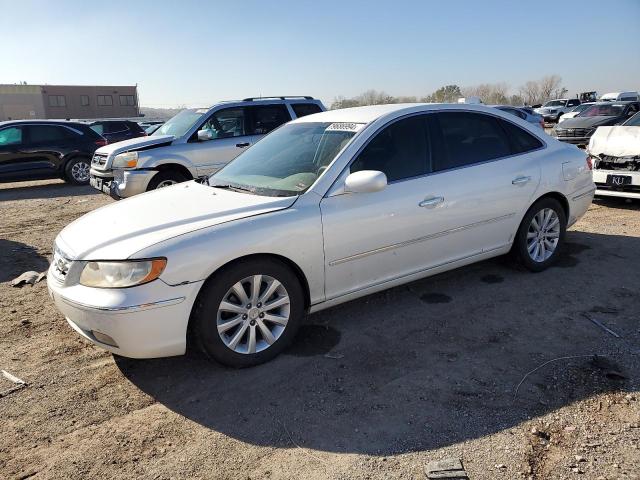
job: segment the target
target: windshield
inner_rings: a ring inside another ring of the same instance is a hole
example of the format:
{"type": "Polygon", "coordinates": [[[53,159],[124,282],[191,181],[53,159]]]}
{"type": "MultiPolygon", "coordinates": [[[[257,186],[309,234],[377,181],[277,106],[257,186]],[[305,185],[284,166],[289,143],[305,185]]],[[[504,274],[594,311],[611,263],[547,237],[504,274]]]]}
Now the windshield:
{"type": "Polygon", "coordinates": [[[586,104],[582,104],[573,108],[572,112],[581,112],[585,110],[591,106],[592,105],[586,104]]]}
{"type": "Polygon", "coordinates": [[[623,122],[623,126],[635,126],[640,127],[640,113],[637,113],[627,120],[624,124],[623,122]]]}
{"type": "Polygon", "coordinates": [[[619,116],[623,114],[624,106],[618,105],[604,104],[606,105],[594,105],[588,108],[582,112],[579,116],[582,117],[607,116],[619,116]]]}
{"type": "Polygon", "coordinates": [[[198,122],[207,111],[206,109],[188,109],[182,111],[170,119],[156,130],[152,135],[172,135],[176,137],[182,137],[192,126],[198,122]]]}
{"type": "Polygon", "coordinates": [[[209,185],[245,190],[256,194],[270,196],[291,196],[303,194],[323,173],[336,156],[349,142],[352,138],[364,125],[352,123],[306,123],[288,124],[272,132],[243,153],[221,170],[209,178],[209,185]]]}
{"type": "Polygon", "coordinates": [[[544,107],[549,107],[564,106],[566,102],[562,100],[555,100],[547,102],[544,105],[544,107]]]}

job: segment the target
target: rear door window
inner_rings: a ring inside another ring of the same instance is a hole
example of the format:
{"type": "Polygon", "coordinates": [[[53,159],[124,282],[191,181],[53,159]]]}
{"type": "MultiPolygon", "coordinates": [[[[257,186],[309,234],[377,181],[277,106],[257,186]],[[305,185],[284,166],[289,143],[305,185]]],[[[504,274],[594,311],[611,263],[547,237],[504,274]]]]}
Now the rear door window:
{"type": "Polygon", "coordinates": [[[22,144],[22,127],[8,127],[0,131],[0,147],[14,145],[18,145],[22,144]]]}
{"type": "Polygon", "coordinates": [[[472,112],[440,112],[435,115],[432,167],[434,171],[441,171],[491,160],[511,155],[511,149],[507,136],[495,117],[484,114],[472,112]]]}
{"type": "Polygon", "coordinates": [[[251,134],[258,135],[266,134],[283,124],[291,120],[290,114],[284,104],[275,104],[273,105],[265,105],[248,107],[248,111],[250,112],[252,128],[251,134]]]}
{"type": "Polygon", "coordinates": [[[319,105],[312,103],[295,103],[290,105],[291,106],[295,114],[298,118],[308,115],[318,113],[322,111],[319,105]]]}
{"type": "Polygon", "coordinates": [[[523,153],[543,147],[543,143],[533,135],[513,123],[500,119],[499,122],[506,133],[510,142],[512,154],[518,154],[523,153]]]}
{"type": "Polygon", "coordinates": [[[67,141],[75,137],[72,131],[64,127],[55,125],[29,125],[27,128],[28,131],[29,143],[34,144],[53,144],[67,141]]]}

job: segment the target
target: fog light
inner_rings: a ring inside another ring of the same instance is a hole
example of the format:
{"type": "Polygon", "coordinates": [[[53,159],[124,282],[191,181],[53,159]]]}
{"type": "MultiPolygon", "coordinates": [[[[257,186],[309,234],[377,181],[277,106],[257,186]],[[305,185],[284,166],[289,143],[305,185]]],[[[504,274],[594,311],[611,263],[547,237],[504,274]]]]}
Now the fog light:
{"type": "Polygon", "coordinates": [[[91,333],[96,340],[101,343],[114,347],[118,348],[118,346],[114,339],[108,335],[105,334],[98,331],[92,330],[91,333]]]}

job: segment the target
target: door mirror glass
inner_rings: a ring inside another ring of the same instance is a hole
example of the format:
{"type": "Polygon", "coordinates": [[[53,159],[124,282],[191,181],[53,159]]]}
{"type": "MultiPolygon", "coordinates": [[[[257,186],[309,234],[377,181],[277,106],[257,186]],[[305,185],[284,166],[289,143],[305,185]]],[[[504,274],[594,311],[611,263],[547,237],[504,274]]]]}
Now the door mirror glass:
{"type": "Polygon", "coordinates": [[[201,141],[206,141],[211,140],[213,139],[213,135],[211,131],[209,130],[199,130],[197,133],[198,140],[201,141]]]}
{"type": "Polygon", "coordinates": [[[383,172],[371,170],[362,170],[350,174],[345,180],[345,192],[350,193],[371,193],[383,190],[387,184],[387,177],[383,172]]]}

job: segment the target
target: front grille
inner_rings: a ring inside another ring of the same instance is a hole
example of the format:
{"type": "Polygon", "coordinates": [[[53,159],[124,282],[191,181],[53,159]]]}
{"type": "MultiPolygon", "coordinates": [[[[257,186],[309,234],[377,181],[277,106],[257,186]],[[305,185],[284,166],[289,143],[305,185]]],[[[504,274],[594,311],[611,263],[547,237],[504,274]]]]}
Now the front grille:
{"type": "Polygon", "coordinates": [[[105,154],[101,154],[95,153],[92,159],[92,165],[94,166],[101,167],[105,165],[106,164],[108,155],[105,154]]]}
{"type": "Polygon", "coordinates": [[[585,137],[589,136],[593,133],[593,129],[581,128],[556,128],[555,133],[557,137],[585,137]]]}

